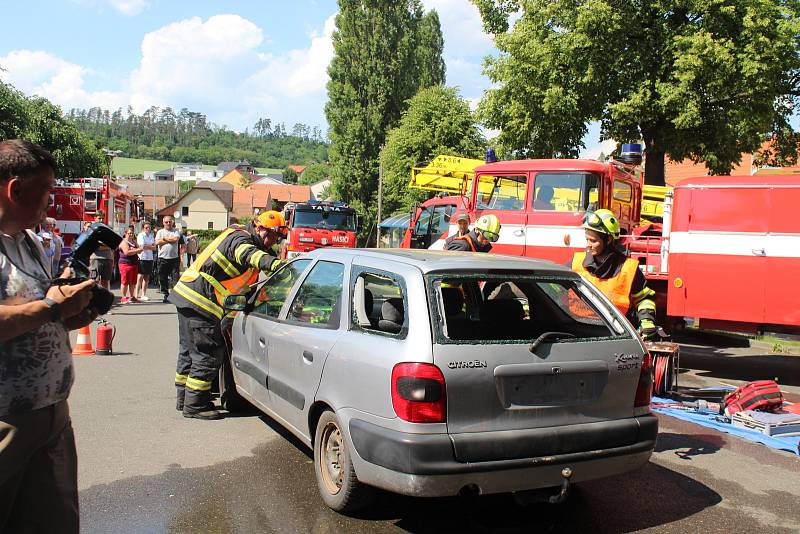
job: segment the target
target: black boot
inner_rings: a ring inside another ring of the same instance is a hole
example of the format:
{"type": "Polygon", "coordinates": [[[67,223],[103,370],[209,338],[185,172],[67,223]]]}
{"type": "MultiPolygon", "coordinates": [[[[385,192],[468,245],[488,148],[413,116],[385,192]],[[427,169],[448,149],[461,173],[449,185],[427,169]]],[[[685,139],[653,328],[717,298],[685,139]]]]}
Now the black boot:
{"type": "Polygon", "coordinates": [[[207,409],[203,409],[202,411],[189,411],[184,408],[183,416],[187,418],[193,418],[205,420],[216,420],[221,419],[224,417],[223,413],[215,409],[214,409],[213,405],[207,409]]]}
{"type": "Polygon", "coordinates": [[[183,408],[183,416],[189,418],[194,418],[206,420],[215,420],[223,418],[223,413],[217,410],[212,401],[210,391],[197,391],[190,388],[185,388],[185,400],[183,408]]]}

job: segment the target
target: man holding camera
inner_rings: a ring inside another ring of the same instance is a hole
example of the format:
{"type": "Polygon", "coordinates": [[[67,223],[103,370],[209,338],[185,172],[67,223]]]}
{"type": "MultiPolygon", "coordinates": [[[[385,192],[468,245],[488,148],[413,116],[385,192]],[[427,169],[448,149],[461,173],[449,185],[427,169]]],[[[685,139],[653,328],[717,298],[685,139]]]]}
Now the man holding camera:
{"type": "MultiPolygon", "coordinates": [[[[74,377],[68,331],[91,323],[97,314],[89,307],[94,281],[89,280],[73,285],[52,285],[44,250],[30,229],[44,218],[55,181],[56,164],[51,154],[38,145],[22,140],[0,141],[0,532],[79,532],[77,478],[77,458],[67,401],[74,377]]],[[[62,276],[71,276],[67,268],[62,276]]]]}
{"type": "Polygon", "coordinates": [[[200,253],[195,262],[184,271],[169,298],[178,309],[179,349],[175,381],[177,392],[176,408],[186,417],[208,420],[221,418],[222,414],[214,408],[211,398],[212,383],[217,376],[224,357],[225,344],[221,330],[221,321],[225,315],[223,304],[226,296],[247,291],[258,280],[260,271],[273,272],[283,264],[273,253],[275,246],[287,233],[284,217],[278,211],[268,211],[261,214],[247,227],[234,226],[225,230],[200,253]]]}

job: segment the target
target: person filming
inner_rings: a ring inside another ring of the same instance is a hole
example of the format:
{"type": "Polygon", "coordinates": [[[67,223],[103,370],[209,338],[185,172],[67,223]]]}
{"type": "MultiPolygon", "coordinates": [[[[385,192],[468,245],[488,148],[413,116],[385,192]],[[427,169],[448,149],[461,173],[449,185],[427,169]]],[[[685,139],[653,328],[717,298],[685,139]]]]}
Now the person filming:
{"type": "MultiPolygon", "coordinates": [[[[67,402],[74,376],[68,331],[89,324],[97,314],[89,307],[94,281],[90,280],[70,285],[51,285],[49,264],[41,244],[30,229],[44,218],[55,182],[56,164],[50,153],[38,145],[22,140],[0,141],[0,378],[0,532],[56,532],[77,533],[79,529],[76,447],[67,402]]],[[[61,276],[70,278],[69,268],[61,276]]]]}

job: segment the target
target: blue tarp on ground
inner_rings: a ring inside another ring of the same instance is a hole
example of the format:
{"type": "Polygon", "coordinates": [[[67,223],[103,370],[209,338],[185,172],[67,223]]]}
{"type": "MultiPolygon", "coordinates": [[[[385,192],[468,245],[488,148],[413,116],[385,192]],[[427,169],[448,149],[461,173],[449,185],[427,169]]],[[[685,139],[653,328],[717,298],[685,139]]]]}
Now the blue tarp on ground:
{"type": "MultiPolygon", "coordinates": [[[[754,430],[746,429],[732,425],[724,416],[698,413],[693,411],[664,407],[660,408],[652,407],[653,412],[667,415],[737,436],[745,439],[763,444],[775,449],[784,450],[800,455],[800,436],[770,436],[754,430]]],[[[652,397],[652,404],[667,404],[677,402],[668,398],[652,397]]]]}

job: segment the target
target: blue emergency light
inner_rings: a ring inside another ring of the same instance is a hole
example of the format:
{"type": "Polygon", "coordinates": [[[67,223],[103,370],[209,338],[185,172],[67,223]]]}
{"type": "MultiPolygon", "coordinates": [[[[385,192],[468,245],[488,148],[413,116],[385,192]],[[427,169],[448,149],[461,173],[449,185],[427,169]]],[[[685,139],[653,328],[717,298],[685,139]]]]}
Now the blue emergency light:
{"type": "Polygon", "coordinates": [[[490,147],[486,148],[485,163],[493,163],[498,161],[494,148],[490,147]]]}
{"type": "Polygon", "coordinates": [[[631,165],[641,165],[643,158],[643,146],[639,143],[626,143],[622,145],[619,158],[616,159],[623,163],[631,165]]]}

